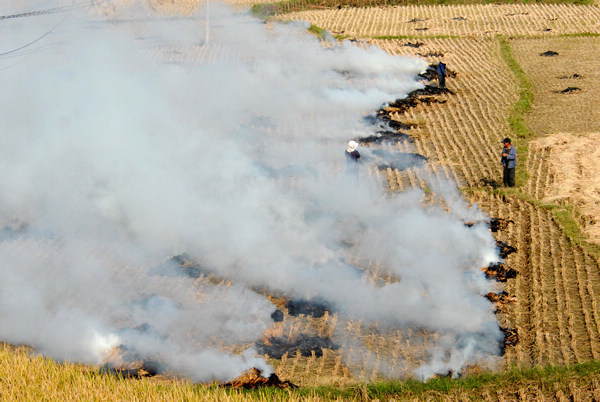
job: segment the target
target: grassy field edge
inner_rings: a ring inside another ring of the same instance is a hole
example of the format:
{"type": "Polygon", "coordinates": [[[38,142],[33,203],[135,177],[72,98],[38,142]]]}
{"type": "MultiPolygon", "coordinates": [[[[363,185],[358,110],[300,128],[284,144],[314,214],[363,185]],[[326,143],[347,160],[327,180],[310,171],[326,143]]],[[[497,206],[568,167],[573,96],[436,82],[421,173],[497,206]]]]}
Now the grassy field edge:
{"type": "Polygon", "coordinates": [[[575,383],[584,388],[595,388],[600,381],[600,362],[591,362],[566,366],[551,366],[522,370],[514,368],[508,371],[496,374],[488,373],[453,379],[449,377],[434,378],[426,382],[412,381],[390,381],[341,387],[326,387],[283,389],[264,388],[256,390],[227,389],[214,384],[195,384],[182,380],[159,380],[151,378],[125,379],[119,376],[100,373],[98,368],[70,363],[59,363],[45,357],[33,355],[26,347],[15,347],[4,344],[0,349],[0,395],[1,399],[52,400],[98,399],[107,400],[135,399],[170,400],[227,400],[234,401],[257,400],[386,400],[391,398],[412,399],[426,399],[441,395],[456,396],[467,392],[475,398],[488,394],[517,392],[521,388],[535,388],[544,393],[551,393],[575,383]]]}

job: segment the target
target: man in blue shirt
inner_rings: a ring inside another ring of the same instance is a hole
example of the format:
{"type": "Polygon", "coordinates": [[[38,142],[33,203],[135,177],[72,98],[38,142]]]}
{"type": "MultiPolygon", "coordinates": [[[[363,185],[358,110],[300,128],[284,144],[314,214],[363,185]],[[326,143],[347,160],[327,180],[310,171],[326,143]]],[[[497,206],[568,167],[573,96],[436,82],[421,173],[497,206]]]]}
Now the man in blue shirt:
{"type": "Polygon", "coordinates": [[[503,168],[503,181],[505,187],[515,187],[515,172],[517,160],[517,152],[516,148],[512,146],[510,138],[505,138],[503,141],[504,146],[502,151],[501,164],[503,168]]]}

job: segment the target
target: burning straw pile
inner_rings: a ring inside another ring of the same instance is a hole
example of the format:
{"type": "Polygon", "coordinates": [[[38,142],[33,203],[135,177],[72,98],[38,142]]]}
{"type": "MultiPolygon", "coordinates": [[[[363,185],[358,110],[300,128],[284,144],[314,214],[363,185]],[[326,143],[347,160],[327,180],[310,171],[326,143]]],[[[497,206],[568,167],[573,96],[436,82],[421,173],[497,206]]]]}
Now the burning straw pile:
{"type": "Polygon", "coordinates": [[[268,378],[262,376],[262,371],[256,368],[252,368],[242,375],[231,381],[220,385],[223,386],[221,387],[243,389],[254,389],[264,387],[271,387],[288,389],[291,388],[297,388],[297,386],[289,381],[281,381],[277,375],[273,372],[268,378]]]}

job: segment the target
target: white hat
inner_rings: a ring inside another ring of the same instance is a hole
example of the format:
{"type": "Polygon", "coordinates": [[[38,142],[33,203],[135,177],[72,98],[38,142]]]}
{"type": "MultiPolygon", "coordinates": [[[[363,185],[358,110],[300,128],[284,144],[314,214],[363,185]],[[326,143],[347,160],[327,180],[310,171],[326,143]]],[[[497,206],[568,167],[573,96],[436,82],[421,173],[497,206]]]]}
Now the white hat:
{"type": "Polygon", "coordinates": [[[357,147],[359,144],[356,142],[352,140],[348,142],[348,147],[347,151],[350,152],[354,151],[357,147]]]}

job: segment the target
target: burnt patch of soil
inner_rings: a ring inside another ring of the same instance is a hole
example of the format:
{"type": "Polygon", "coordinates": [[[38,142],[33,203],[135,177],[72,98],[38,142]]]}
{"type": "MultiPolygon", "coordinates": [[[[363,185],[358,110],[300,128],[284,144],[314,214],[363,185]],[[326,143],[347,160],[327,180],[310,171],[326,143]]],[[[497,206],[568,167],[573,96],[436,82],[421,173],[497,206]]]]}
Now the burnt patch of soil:
{"type": "Polygon", "coordinates": [[[455,93],[446,88],[442,88],[430,86],[427,86],[423,89],[421,89],[411,92],[408,97],[402,99],[398,99],[388,105],[384,110],[389,113],[395,112],[402,113],[421,104],[429,105],[435,103],[445,103],[447,100],[439,99],[434,95],[447,94],[453,94],[455,93]]]}
{"type": "Polygon", "coordinates": [[[565,94],[576,92],[580,92],[581,90],[581,88],[575,87],[568,87],[560,91],[557,91],[558,93],[565,94]]]}
{"type": "Polygon", "coordinates": [[[289,356],[295,355],[299,352],[303,357],[310,357],[314,353],[317,358],[323,356],[323,349],[337,350],[339,346],[333,343],[332,339],[315,336],[310,336],[305,334],[301,334],[293,337],[272,337],[261,340],[257,342],[256,347],[259,353],[264,354],[268,354],[271,358],[280,359],[286,354],[289,356]]]}
{"type": "Polygon", "coordinates": [[[268,377],[262,377],[262,371],[256,368],[252,368],[240,376],[233,380],[219,385],[226,388],[249,389],[255,389],[265,387],[282,388],[286,389],[291,388],[296,388],[298,386],[289,381],[282,381],[274,372],[268,377]]]}
{"type": "Polygon", "coordinates": [[[427,157],[417,153],[396,153],[390,156],[388,151],[376,149],[372,151],[372,154],[382,159],[377,162],[377,168],[381,170],[385,170],[389,168],[393,170],[395,169],[402,171],[408,168],[415,167],[419,168],[424,166],[428,161],[427,157]]]}
{"type": "Polygon", "coordinates": [[[503,263],[497,262],[499,263],[493,263],[486,267],[481,268],[487,279],[494,279],[500,282],[505,282],[509,279],[515,278],[517,274],[517,271],[511,268],[507,265],[503,263]]]}
{"type": "Polygon", "coordinates": [[[425,44],[421,42],[417,42],[411,43],[413,42],[408,42],[403,45],[403,46],[407,47],[418,48],[424,45],[425,44]]]}
{"type": "Polygon", "coordinates": [[[284,319],[284,315],[282,311],[278,309],[276,309],[271,315],[271,319],[275,322],[282,322],[284,319]]]}
{"type": "Polygon", "coordinates": [[[319,318],[325,315],[325,312],[333,311],[324,301],[316,300],[288,300],[285,306],[288,311],[288,314],[292,316],[298,316],[302,314],[308,316],[319,318]]]}
{"type": "Polygon", "coordinates": [[[548,50],[550,51],[548,51],[541,53],[540,52],[540,56],[549,57],[558,56],[558,53],[554,51],[548,50]]]}
{"type": "Polygon", "coordinates": [[[366,116],[363,120],[367,123],[375,126],[375,134],[357,139],[360,143],[365,144],[397,143],[406,141],[411,142],[415,140],[410,136],[400,130],[410,130],[413,126],[408,125],[392,119],[384,109],[380,109],[376,115],[372,115],[366,116]]]}
{"type": "Polygon", "coordinates": [[[407,21],[407,23],[412,23],[423,22],[426,20],[422,19],[414,18],[411,20],[407,21]]]}
{"type": "Polygon", "coordinates": [[[168,259],[166,263],[168,267],[169,266],[177,268],[176,273],[184,275],[194,279],[196,279],[202,276],[207,276],[215,273],[212,270],[193,260],[192,257],[185,253],[181,253],[183,254],[176,255],[168,259]]]}
{"type": "Polygon", "coordinates": [[[491,232],[496,232],[500,231],[505,230],[508,228],[508,224],[510,223],[514,223],[512,220],[499,218],[492,218],[488,224],[490,228],[491,232]]]}
{"type": "Polygon", "coordinates": [[[425,57],[443,57],[444,55],[444,54],[440,52],[436,52],[430,51],[431,52],[423,53],[417,53],[418,56],[425,57]]]}
{"type": "Polygon", "coordinates": [[[502,241],[496,240],[496,246],[499,253],[500,257],[504,259],[509,255],[517,251],[516,247],[511,246],[506,243],[502,241]]]}
{"type": "Polygon", "coordinates": [[[391,143],[395,143],[407,141],[411,142],[413,139],[408,135],[404,133],[396,131],[378,131],[376,134],[366,137],[359,138],[359,143],[364,144],[372,144],[391,143]]]}

